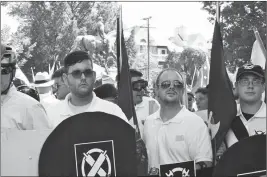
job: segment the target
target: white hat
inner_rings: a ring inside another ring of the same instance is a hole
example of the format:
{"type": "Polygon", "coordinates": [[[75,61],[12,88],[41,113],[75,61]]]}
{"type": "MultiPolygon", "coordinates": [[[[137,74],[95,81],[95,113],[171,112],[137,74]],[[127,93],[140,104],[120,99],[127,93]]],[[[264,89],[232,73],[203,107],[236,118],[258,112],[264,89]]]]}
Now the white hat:
{"type": "Polygon", "coordinates": [[[51,80],[51,79],[47,72],[38,72],[35,77],[35,80],[33,84],[34,87],[48,87],[53,85],[54,84],[54,80],[51,80]]]}

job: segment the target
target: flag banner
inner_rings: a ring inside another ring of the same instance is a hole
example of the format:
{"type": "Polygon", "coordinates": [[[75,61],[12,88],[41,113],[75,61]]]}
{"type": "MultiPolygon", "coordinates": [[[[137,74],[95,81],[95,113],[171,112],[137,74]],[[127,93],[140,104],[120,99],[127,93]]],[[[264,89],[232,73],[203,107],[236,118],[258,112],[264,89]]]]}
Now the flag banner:
{"type": "Polygon", "coordinates": [[[60,123],[49,136],[42,147],[39,160],[39,176],[127,176],[131,177],[137,176],[136,167],[135,131],[130,125],[120,118],[112,115],[101,112],[89,112],[76,115],[69,118],[60,123]]]}
{"type": "Polygon", "coordinates": [[[224,56],[222,39],[221,35],[220,26],[216,20],[215,24],[212,44],[211,55],[210,73],[209,77],[208,108],[208,125],[212,133],[212,143],[214,154],[214,159],[216,156],[216,152],[222,143],[228,130],[229,130],[232,121],[235,117],[237,112],[236,105],[230,81],[226,69],[224,56]]]}
{"type": "Polygon", "coordinates": [[[236,176],[239,174],[248,173],[257,171],[266,170],[266,135],[255,135],[241,140],[233,145],[223,154],[218,163],[215,167],[214,169],[213,176],[236,176]]]}
{"type": "Polygon", "coordinates": [[[38,165],[39,155],[43,144],[48,136],[53,130],[2,130],[1,133],[1,176],[38,176],[38,165]]]}
{"type": "Polygon", "coordinates": [[[260,47],[259,41],[257,40],[256,40],[253,45],[252,51],[251,54],[251,62],[255,65],[259,65],[263,68],[265,68],[265,66],[266,60],[263,52],[260,47]]]}
{"type": "Polygon", "coordinates": [[[119,106],[125,114],[128,119],[128,120],[133,119],[136,137],[136,148],[137,168],[138,176],[146,176],[148,172],[148,160],[146,148],[144,142],[141,138],[141,135],[140,130],[138,124],[137,118],[133,101],[132,88],[131,79],[129,69],[128,57],[124,38],[122,26],[121,16],[117,20],[117,62],[118,62],[117,66],[119,75],[118,76],[118,104],[119,106]]]}
{"type": "Polygon", "coordinates": [[[193,161],[186,161],[188,162],[184,162],[171,164],[160,165],[160,171],[161,177],[171,177],[175,176],[178,177],[182,177],[186,176],[195,177],[196,175],[195,162],[193,161]]]}
{"type": "Polygon", "coordinates": [[[257,177],[266,176],[266,170],[260,170],[262,171],[257,171],[246,173],[238,174],[237,177],[252,177],[259,176],[257,177]]]}
{"type": "Polygon", "coordinates": [[[30,86],[30,83],[28,79],[22,71],[18,65],[16,65],[16,69],[15,78],[16,78],[22,81],[28,86],[30,86]]]}

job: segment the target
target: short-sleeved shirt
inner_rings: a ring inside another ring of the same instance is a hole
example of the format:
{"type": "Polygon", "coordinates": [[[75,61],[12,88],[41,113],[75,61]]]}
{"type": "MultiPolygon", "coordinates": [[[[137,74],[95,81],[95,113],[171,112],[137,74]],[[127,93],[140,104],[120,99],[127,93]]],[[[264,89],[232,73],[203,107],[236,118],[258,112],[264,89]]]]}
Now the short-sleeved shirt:
{"type": "Polygon", "coordinates": [[[8,129],[27,130],[31,130],[50,129],[51,127],[49,124],[47,115],[45,110],[43,106],[38,101],[27,95],[16,90],[15,86],[12,86],[8,92],[7,95],[2,95],[1,98],[1,129],[8,129]]]}
{"type": "MultiPolygon", "coordinates": [[[[156,112],[160,107],[158,101],[150,97],[145,97],[144,95],[143,100],[143,101],[135,106],[136,116],[137,116],[139,128],[140,128],[141,136],[143,135],[143,131],[144,123],[147,117],[152,114],[156,112]]],[[[130,124],[134,127],[133,119],[130,119],[130,124]]]]}
{"type": "Polygon", "coordinates": [[[80,107],[76,107],[72,105],[71,104],[69,100],[70,100],[71,93],[68,94],[65,99],[61,101],[55,106],[48,109],[48,116],[50,120],[52,123],[53,127],[55,127],[61,123],[64,120],[70,117],[83,112],[103,112],[109,114],[114,115],[122,119],[128,123],[129,123],[127,118],[123,112],[120,107],[115,104],[97,97],[93,91],[93,97],[91,102],[87,105],[80,107]]]}
{"type": "Polygon", "coordinates": [[[176,163],[188,161],[195,160],[195,162],[206,161],[212,161],[212,154],[211,139],[207,127],[202,119],[184,107],[183,107],[179,113],[173,118],[164,123],[160,117],[160,110],[148,117],[145,123],[144,128],[144,135],[143,135],[147,150],[148,154],[149,168],[154,167],[159,168],[160,165],[165,164],[176,163]]]}
{"type": "MultiPolygon", "coordinates": [[[[249,136],[252,136],[256,134],[260,134],[262,133],[266,134],[266,105],[263,101],[262,104],[260,108],[254,116],[248,120],[246,120],[246,119],[242,113],[242,111],[240,107],[240,104],[237,105],[237,116],[239,116],[241,120],[248,132],[249,136]]],[[[238,142],[238,140],[235,135],[232,129],[230,129],[226,135],[226,139],[227,147],[229,147],[238,142]]]]}

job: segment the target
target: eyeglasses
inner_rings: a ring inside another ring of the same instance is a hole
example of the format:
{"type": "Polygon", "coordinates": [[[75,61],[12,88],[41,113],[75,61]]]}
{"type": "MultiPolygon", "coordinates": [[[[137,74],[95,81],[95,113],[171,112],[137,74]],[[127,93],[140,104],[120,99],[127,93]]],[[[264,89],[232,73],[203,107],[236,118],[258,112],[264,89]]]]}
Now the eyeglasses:
{"type": "Polygon", "coordinates": [[[141,90],[146,88],[148,86],[148,82],[144,80],[140,80],[132,82],[132,89],[135,91],[141,91],[141,90]]]}
{"type": "Polygon", "coordinates": [[[67,73],[72,75],[72,77],[77,78],[81,78],[81,77],[83,73],[85,77],[90,77],[96,72],[90,69],[87,69],[83,71],[77,70],[74,71],[70,73],[67,73]]]}
{"type": "Polygon", "coordinates": [[[181,89],[184,88],[184,84],[177,80],[172,82],[169,80],[162,82],[160,85],[162,89],[166,89],[170,87],[171,85],[172,83],[173,85],[173,87],[177,89],[181,89]]]}
{"type": "Polygon", "coordinates": [[[10,67],[1,67],[1,73],[2,75],[6,75],[11,73],[13,69],[10,67]]]}
{"type": "Polygon", "coordinates": [[[193,101],[194,99],[195,98],[189,97],[188,96],[188,101],[193,101]]]}
{"type": "MultiPolygon", "coordinates": [[[[249,86],[249,85],[251,82],[250,80],[246,79],[242,79],[237,82],[242,86],[249,86]]],[[[262,85],[263,81],[259,79],[256,79],[252,81],[252,84],[254,86],[258,86],[262,85]]]]}

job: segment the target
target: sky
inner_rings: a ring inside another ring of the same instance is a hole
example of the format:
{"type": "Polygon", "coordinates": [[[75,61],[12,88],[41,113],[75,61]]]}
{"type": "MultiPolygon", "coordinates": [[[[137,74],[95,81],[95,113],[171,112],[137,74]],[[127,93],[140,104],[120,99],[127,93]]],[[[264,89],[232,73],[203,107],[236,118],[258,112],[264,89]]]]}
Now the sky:
{"type": "MultiPolygon", "coordinates": [[[[189,34],[196,33],[201,33],[207,40],[212,38],[213,30],[213,26],[207,19],[209,15],[206,11],[202,10],[202,3],[198,2],[119,2],[122,6],[122,10],[123,22],[127,27],[131,27],[135,25],[142,26],[146,25],[146,21],[141,19],[151,16],[150,25],[152,27],[156,27],[150,30],[156,30],[158,34],[162,36],[162,38],[168,38],[174,35],[174,30],[176,27],[183,26],[187,27],[189,34]]],[[[15,19],[7,15],[7,7],[1,7],[1,30],[4,24],[11,26],[11,32],[15,32],[19,24],[15,19]]]]}

